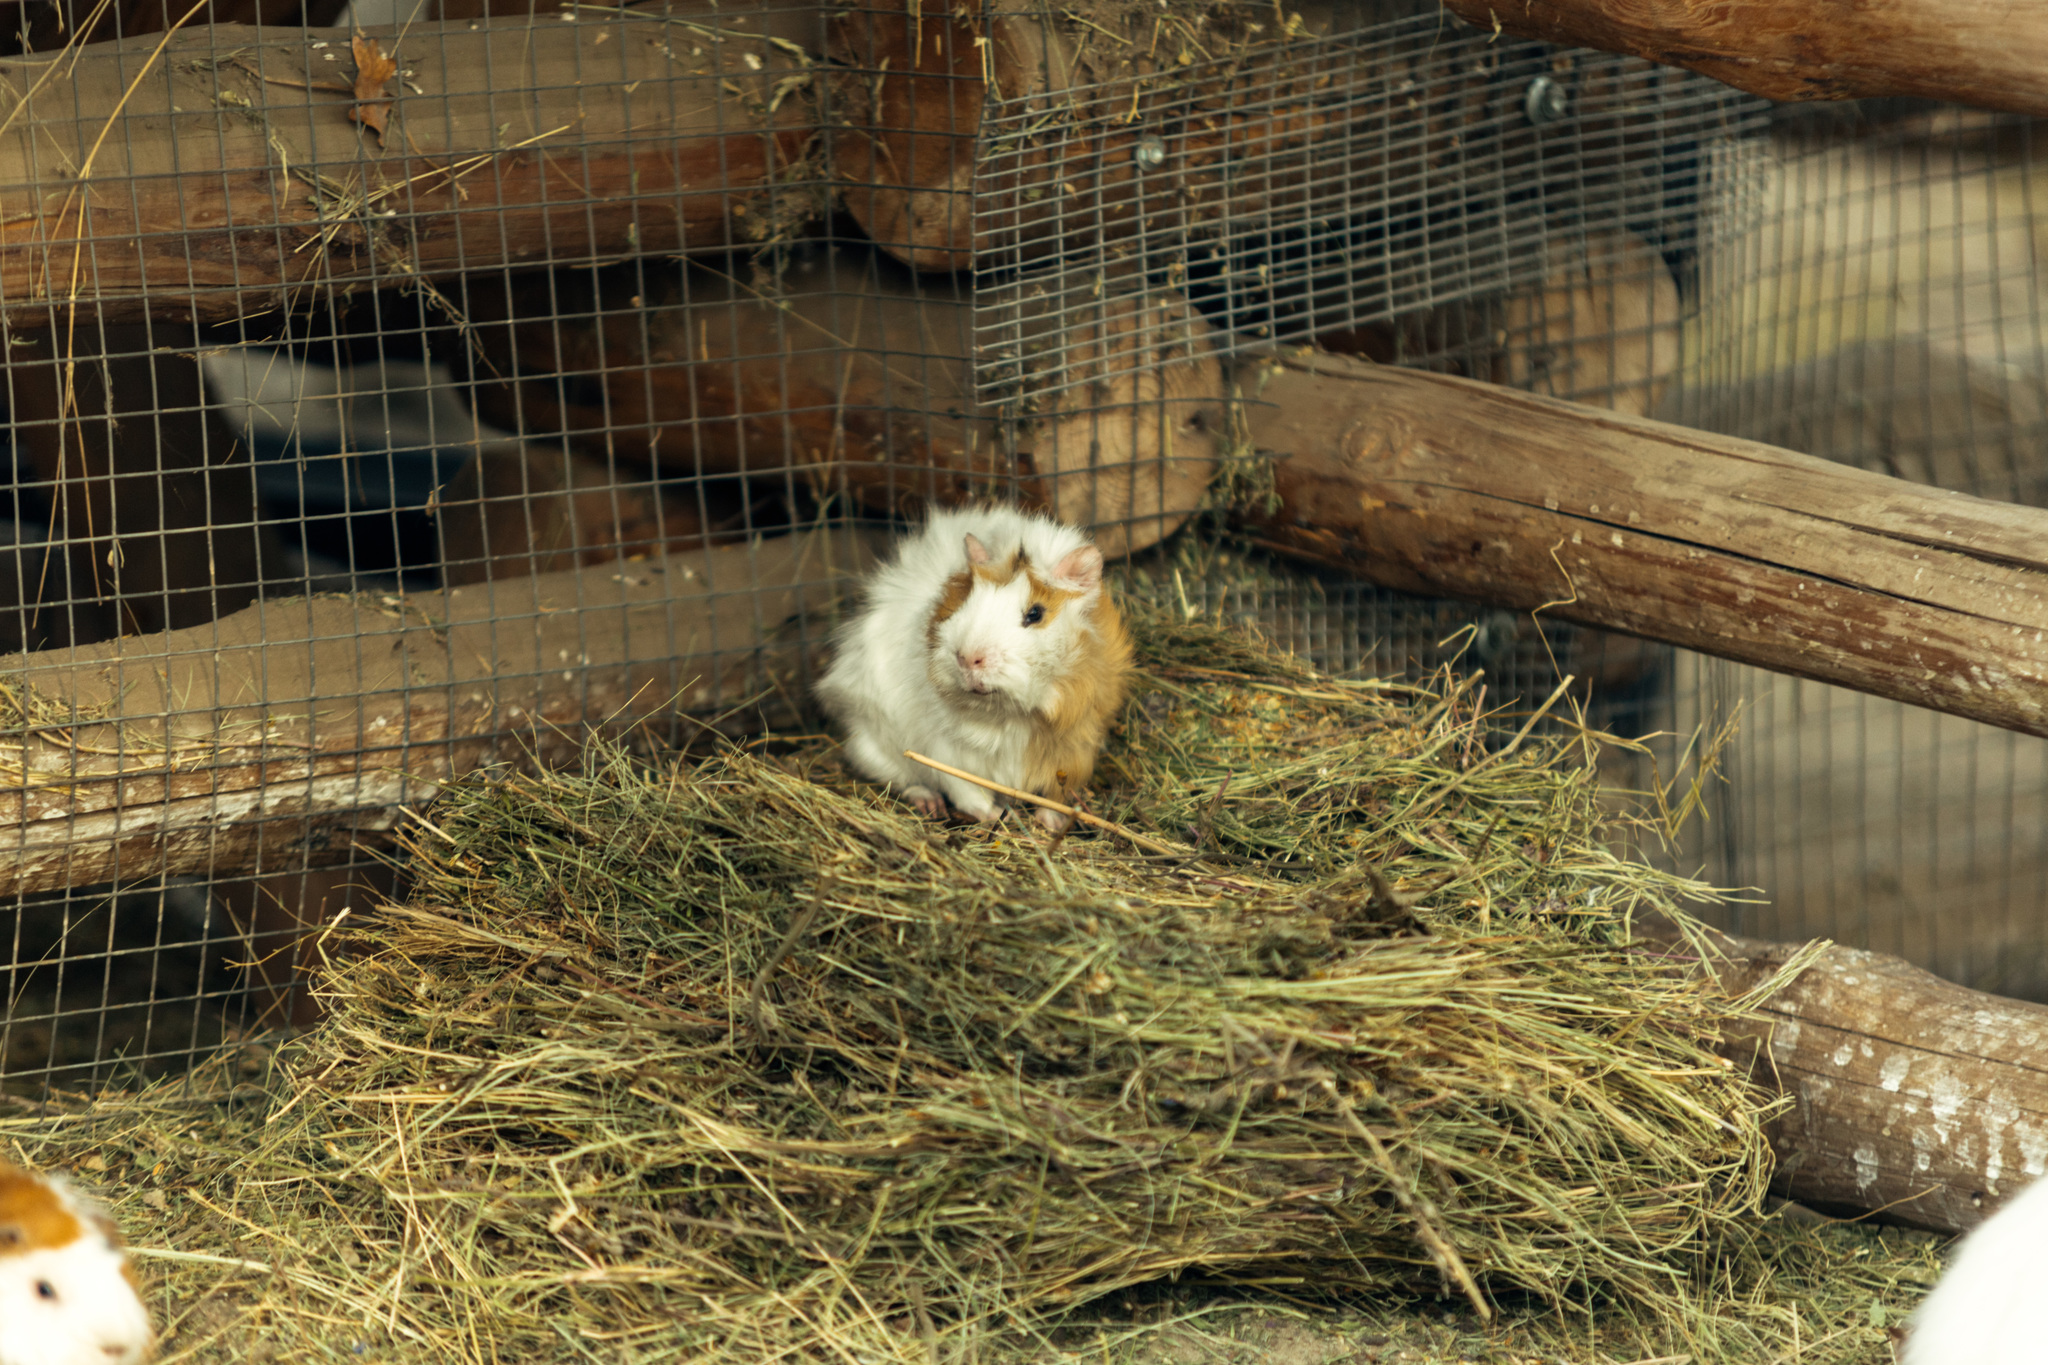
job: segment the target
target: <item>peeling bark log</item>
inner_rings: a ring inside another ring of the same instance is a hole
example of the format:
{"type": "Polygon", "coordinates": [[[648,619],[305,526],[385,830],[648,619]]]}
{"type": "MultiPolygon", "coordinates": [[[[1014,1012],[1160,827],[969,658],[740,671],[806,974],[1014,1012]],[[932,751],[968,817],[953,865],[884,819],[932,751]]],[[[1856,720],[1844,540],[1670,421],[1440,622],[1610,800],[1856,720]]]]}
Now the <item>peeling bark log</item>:
{"type": "MultiPolygon", "coordinates": [[[[1756,1024],[1732,1031],[1720,1049],[1767,1089],[1789,1096],[1794,1104],[1768,1131],[1778,1163],[1773,1189],[1786,1197],[1821,1207],[1882,1212],[1891,1219],[1946,1233],[1966,1231],[1994,1212],[2002,1202],[2048,1170],[2048,1007],[1991,996],[1945,982],[1901,960],[1855,949],[1833,947],[1761,1008],[1756,1024]]],[[[1765,981],[1803,947],[1729,939],[1719,976],[1739,995],[1765,981]]]]}
{"type": "Polygon", "coordinates": [[[403,807],[429,799],[447,782],[482,765],[572,760],[593,728],[618,733],[676,709],[723,712],[754,698],[749,720],[790,716],[825,607],[844,586],[842,575],[866,563],[867,541],[846,533],[803,533],[755,544],[397,597],[313,597],[264,602],[204,627],[0,661],[7,724],[0,737],[0,896],[173,874],[266,873],[347,859],[359,838],[389,830],[403,807]]]}
{"type": "Polygon", "coordinates": [[[1267,548],[1408,592],[1476,599],[1657,640],[2030,733],[2048,735],[2048,512],[1915,485],[1785,450],[1465,380],[1308,353],[1250,364],[1240,374],[1252,444],[1272,456],[1278,508],[1241,513],[1244,530],[1267,548]]]}
{"type": "Polygon", "coordinates": [[[1922,97],[2036,115],[2048,114],[2048,71],[2040,57],[2048,48],[2048,7],[1996,0],[1679,0],[1444,0],[1446,10],[1481,28],[1550,42],[1622,53],[1697,71],[1735,87],[1782,102],[1895,96],[1922,97]]]}
{"type": "Polygon", "coordinates": [[[178,31],[156,57],[156,35],[85,47],[69,55],[0,59],[0,90],[11,91],[0,141],[0,197],[13,206],[0,230],[0,308],[12,326],[33,326],[74,302],[95,306],[103,320],[151,315],[216,320],[304,306],[323,294],[521,262],[555,263],[711,246],[768,235],[776,220],[815,213],[810,195],[775,183],[805,151],[818,124],[808,62],[789,49],[816,50],[818,15],[760,1],[715,7],[705,0],[700,22],[635,11],[582,11],[539,29],[527,17],[368,31],[408,74],[392,79],[389,130],[383,141],[354,120],[349,32],[227,26],[178,31]]]}

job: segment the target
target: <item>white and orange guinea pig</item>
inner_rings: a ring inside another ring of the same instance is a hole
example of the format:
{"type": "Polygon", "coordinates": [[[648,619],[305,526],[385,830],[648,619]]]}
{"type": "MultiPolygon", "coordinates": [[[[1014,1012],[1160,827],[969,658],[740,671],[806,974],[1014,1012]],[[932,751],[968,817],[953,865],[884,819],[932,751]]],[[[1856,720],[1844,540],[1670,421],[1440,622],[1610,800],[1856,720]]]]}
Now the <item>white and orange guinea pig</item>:
{"type": "MultiPolygon", "coordinates": [[[[935,512],[868,581],[863,607],[836,636],[834,660],[817,687],[821,702],[847,728],[846,751],[860,771],[891,786],[927,816],[942,817],[950,807],[985,823],[1001,818],[1004,801],[992,791],[927,768],[903,756],[908,749],[999,784],[1064,802],[1088,782],[1108,728],[1128,690],[1132,651],[1129,637],[1105,589],[1103,556],[1082,531],[1012,507],[935,512]]],[[[1057,833],[1071,822],[1066,815],[1039,806],[1036,817],[1057,833]]]]}
{"type": "Polygon", "coordinates": [[[133,1281],[120,1236],[106,1216],[59,1178],[31,1174],[0,1162],[0,1365],[136,1365],[153,1357],[154,1341],[150,1321],[133,1281]]]}
{"type": "Polygon", "coordinates": [[[2043,1365],[2048,1362],[2048,1303],[2044,1303],[2040,1280],[2048,1265],[2048,1178],[2038,1178],[1963,1240],[1938,1285],[1908,1320],[1903,1365],[2043,1365]]]}

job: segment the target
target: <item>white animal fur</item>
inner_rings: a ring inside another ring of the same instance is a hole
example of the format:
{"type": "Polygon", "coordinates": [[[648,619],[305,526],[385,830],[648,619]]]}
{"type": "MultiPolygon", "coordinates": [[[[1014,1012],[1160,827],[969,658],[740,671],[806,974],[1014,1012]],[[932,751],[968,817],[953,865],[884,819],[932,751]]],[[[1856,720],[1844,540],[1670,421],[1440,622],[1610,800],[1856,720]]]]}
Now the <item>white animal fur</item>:
{"type": "Polygon", "coordinates": [[[2044,1267],[2048,1267],[2048,1178],[2039,1178],[1965,1238],[1940,1282],[1911,1318],[1903,1358],[1904,1365],[2048,1365],[2048,1302],[2040,1288],[2044,1267]]]}
{"type": "MultiPolygon", "coordinates": [[[[1101,559],[1084,532],[1046,518],[1003,507],[938,512],[899,544],[897,557],[871,577],[863,610],[838,633],[835,660],[817,687],[821,701],[847,728],[846,750],[858,769],[889,785],[929,814],[943,814],[940,793],[955,808],[983,822],[1000,818],[1001,802],[986,789],[925,768],[902,756],[909,749],[1004,785],[1023,788],[1031,713],[1049,711],[1078,651],[1094,648],[1093,611],[1101,595],[1101,559]],[[939,627],[936,648],[927,644],[927,630],[951,577],[970,571],[967,536],[979,539],[994,565],[1006,564],[1020,547],[1040,574],[1081,595],[1044,629],[1021,627],[1030,589],[1023,575],[1001,589],[977,582],[965,603],[939,627]],[[987,653],[987,695],[972,691],[955,658],[966,645],[987,653]],[[1081,578],[1062,582],[1054,571],[1083,549],[1081,578]]],[[[1045,820],[1063,829],[1064,816],[1045,820]]]]}
{"type": "Polygon", "coordinates": [[[153,1355],[153,1332],[148,1315],[125,1271],[125,1255],[101,1212],[59,1178],[35,1176],[0,1165],[0,1178],[8,1186],[0,1195],[0,1279],[0,1365],[138,1365],[153,1355]],[[52,1244],[53,1228],[68,1240],[52,1244]]]}

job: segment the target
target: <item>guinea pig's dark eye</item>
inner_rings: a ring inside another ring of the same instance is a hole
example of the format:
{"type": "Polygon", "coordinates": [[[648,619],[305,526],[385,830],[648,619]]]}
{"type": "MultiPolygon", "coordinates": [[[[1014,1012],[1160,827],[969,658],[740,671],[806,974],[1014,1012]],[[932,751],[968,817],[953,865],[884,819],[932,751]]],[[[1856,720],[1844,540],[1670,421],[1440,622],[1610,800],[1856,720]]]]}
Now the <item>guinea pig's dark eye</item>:
{"type": "Polygon", "coordinates": [[[1027,627],[1040,623],[1044,617],[1044,607],[1040,604],[1032,604],[1023,616],[1023,625],[1027,627]]]}
{"type": "Polygon", "coordinates": [[[49,1301],[54,1301],[59,1297],[56,1289],[48,1280],[39,1280],[36,1284],[36,1291],[39,1298],[49,1301]]]}

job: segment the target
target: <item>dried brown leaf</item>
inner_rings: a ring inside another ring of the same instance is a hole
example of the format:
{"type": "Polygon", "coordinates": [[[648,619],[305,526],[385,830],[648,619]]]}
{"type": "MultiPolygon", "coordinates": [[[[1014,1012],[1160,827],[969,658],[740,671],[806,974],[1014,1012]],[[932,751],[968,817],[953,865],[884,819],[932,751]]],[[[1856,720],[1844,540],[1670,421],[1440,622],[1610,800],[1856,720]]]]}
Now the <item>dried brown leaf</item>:
{"type": "Polygon", "coordinates": [[[376,39],[358,35],[351,40],[357,71],[353,93],[358,102],[350,111],[350,118],[376,132],[381,146],[386,133],[391,101],[384,88],[397,72],[396,58],[384,55],[376,39]]]}

